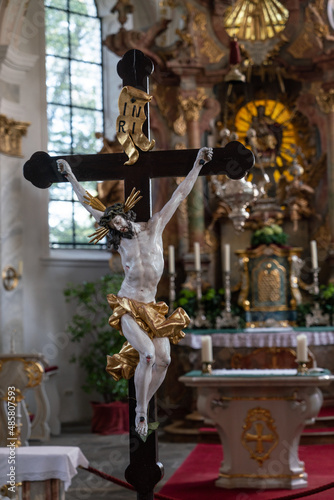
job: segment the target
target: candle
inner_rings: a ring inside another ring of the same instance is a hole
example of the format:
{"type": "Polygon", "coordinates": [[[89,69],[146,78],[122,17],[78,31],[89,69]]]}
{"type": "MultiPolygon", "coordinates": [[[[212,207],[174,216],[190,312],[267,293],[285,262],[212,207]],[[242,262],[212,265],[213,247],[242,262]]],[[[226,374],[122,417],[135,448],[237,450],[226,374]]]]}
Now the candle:
{"type": "Polygon", "coordinates": [[[202,345],[202,352],[201,350],[202,358],[202,362],[211,362],[213,361],[212,344],[212,339],[210,335],[206,335],[201,337],[202,345]]]}
{"type": "Polygon", "coordinates": [[[308,360],[308,355],[307,338],[305,334],[301,334],[297,336],[297,361],[300,362],[307,362],[308,360]]]}
{"type": "Polygon", "coordinates": [[[174,274],[175,272],[175,250],[173,245],[169,245],[168,249],[169,253],[169,272],[170,274],[174,274]]]}
{"type": "Polygon", "coordinates": [[[313,269],[317,269],[318,267],[317,248],[317,244],[315,240],[312,240],[310,243],[311,254],[312,266],[313,269]]]}
{"type": "Polygon", "coordinates": [[[226,272],[230,272],[230,246],[229,244],[225,244],[224,246],[223,259],[223,270],[226,272]]]}
{"type": "Polygon", "coordinates": [[[195,266],[195,271],[200,271],[201,269],[201,263],[200,250],[200,246],[199,242],[195,242],[194,244],[194,248],[195,266]]]}

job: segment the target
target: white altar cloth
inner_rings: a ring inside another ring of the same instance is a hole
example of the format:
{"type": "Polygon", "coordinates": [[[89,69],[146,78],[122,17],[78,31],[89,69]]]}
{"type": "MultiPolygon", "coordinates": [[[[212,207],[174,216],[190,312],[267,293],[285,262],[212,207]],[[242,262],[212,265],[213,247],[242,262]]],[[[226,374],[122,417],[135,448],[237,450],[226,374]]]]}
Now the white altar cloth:
{"type": "Polygon", "coordinates": [[[301,333],[306,335],[308,345],[312,346],[325,345],[334,345],[334,327],[326,328],[317,327],[318,329],[309,328],[301,329],[294,329],[290,328],[280,329],[271,328],[261,329],[251,329],[232,331],[207,330],[185,331],[186,335],[180,342],[179,345],[184,346],[188,346],[194,349],[201,349],[202,344],[201,339],[201,335],[211,334],[212,340],[212,345],[215,347],[240,348],[246,347],[249,348],[272,347],[296,347],[297,343],[296,336],[301,333]]]}
{"type": "MultiPolygon", "coordinates": [[[[77,473],[77,466],[88,467],[89,463],[79,447],[53,446],[32,446],[28,447],[19,447],[15,449],[15,479],[16,483],[24,481],[34,482],[35,481],[44,481],[50,479],[58,479],[64,482],[64,487],[65,491],[69,488],[72,479],[77,473]]],[[[0,447],[0,486],[7,484],[8,476],[6,475],[10,472],[9,457],[9,448],[0,447]]]]}

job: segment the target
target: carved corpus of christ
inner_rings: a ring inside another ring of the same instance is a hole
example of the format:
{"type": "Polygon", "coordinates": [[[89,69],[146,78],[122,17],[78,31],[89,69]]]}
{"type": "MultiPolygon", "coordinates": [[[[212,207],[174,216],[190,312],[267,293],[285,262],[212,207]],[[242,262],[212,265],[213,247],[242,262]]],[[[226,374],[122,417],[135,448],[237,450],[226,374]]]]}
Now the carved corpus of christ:
{"type": "Polygon", "coordinates": [[[186,177],[163,208],[146,222],[136,222],[136,215],[132,209],[141,197],[134,189],[124,204],[117,203],[107,208],[100,202],[87,193],[76,179],[69,164],[63,159],[57,160],[59,171],[68,179],[82,204],[93,216],[100,227],[91,237],[95,243],[107,235],[108,244],[118,251],[120,255],[125,277],[117,295],[111,294],[106,298],[113,311],[108,323],[124,335],[126,342],[119,353],[107,357],[107,370],[115,380],[134,377],[137,404],[136,409],[135,428],[139,435],[146,439],[149,430],[148,421],[148,404],[164,380],[170,361],[170,343],[178,343],[185,335],[182,329],[189,325],[189,318],[183,309],[179,308],[167,317],[168,309],[167,304],[155,301],[157,289],[164,267],[162,234],[167,224],[181,203],[191,191],[203,166],[212,159],[213,152],[212,148],[201,148],[198,153],[192,168],[186,177]]]}

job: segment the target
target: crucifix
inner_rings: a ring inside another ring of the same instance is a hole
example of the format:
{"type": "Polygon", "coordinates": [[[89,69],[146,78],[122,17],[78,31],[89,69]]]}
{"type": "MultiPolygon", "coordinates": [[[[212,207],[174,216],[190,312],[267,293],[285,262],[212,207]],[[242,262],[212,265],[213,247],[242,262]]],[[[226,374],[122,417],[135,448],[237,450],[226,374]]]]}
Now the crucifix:
{"type": "Polygon", "coordinates": [[[157,420],[153,394],[149,391],[154,379],[147,381],[147,367],[154,369],[161,385],[167,369],[169,352],[169,337],[164,336],[151,338],[142,331],[142,310],[146,320],[149,315],[158,315],[158,323],[164,327],[176,311],[164,323],[161,319],[161,311],[157,312],[155,300],[156,285],[163,271],[162,248],[162,231],[182,198],[186,197],[198,175],[210,175],[225,174],[234,179],[241,179],[254,164],[253,154],[239,142],[231,142],[225,148],[193,150],[153,151],[154,141],[149,140],[149,107],[148,80],[154,68],[151,60],[138,50],[131,50],[124,55],[117,68],[119,76],[124,80],[121,95],[128,93],[127,99],[120,101],[120,116],[117,121],[117,133],[126,153],[53,157],[43,152],[36,152],[24,166],[24,176],[39,188],[48,188],[52,183],[70,181],[81,202],[88,204],[88,209],[101,226],[94,238],[106,233],[121,255],[125,278],[118,296],[108,296],[108,300],[114,312],[109,321],[115,316],[116,309],[123,308],[120,321],[124,336],[138,352],[139,359],[134,378],[130,379],[129,387],[130,441],[130,463],[125,472],[126,480],[136,488],[138,500],[153,500],[154,488],[163,475],[163,468],[157,458],[157,432],[148,433],[149,425],[157,420]],[[78,181],[94,181],[124,179],[126,202],[116,209],[114,205],[104,211],[86,196],[78,181]],[[151,185],[152,177],[186,177],[178,187],[171,199],[159,213],[152,216],[151,185]],[[137,126],[145,108],[146,129],[137,126]],[[144,274],[140,275],[135,267],[137,261],[142,264],[144,274]],[[157,276],[146,275],[148,268],[157,271],[157,276]],[[147,408],[142,403],[149,394],[151,401],[147,408]],[[129,217],[135,204],[136,222],[129,217]],[[102,227],[107,216],[107,232],[102,227]],[[148,389],[142,390],[141,382],[148,389]],[[131,242],[132,238],[136,243],[135,247],[131,242]],[[123,312],[131,310],[132,315],[123,312]],[[137,145],[143,152],[138,152],[137,145]],[[134,318],[140,317],[137,323],[134,318]]]}

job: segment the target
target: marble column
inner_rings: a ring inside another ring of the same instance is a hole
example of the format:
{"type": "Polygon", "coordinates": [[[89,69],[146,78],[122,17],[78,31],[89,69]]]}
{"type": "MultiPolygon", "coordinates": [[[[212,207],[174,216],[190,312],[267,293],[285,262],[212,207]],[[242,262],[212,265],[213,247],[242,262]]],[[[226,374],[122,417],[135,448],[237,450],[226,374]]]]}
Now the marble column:
{"type": "MultiPolygon", "coordinates": [[[[203,89],[193,91],[183,92],[180,98],[181,105],[183,110],[187,127],[188,149],[199,149],[201,146],[201,137],[200,118],[203,105],[207,97],[203,89]]],[[[203,191],[203,179],[201,176],[196,182],[194,187],[189,195],[187,199],[188,213],[189,247],[189,252],[193,247],[194,242],[199,242],[202,248],[204,246],[205,238],[204,206],[203,191]]]]}
{"type": "Polygon", "coordinates": [[[328,183],[328,212],[329,220],[330,242],[328,251],[329,273],[329,282],[334,283],[334,83],[330,86],[326,85],[326,89],[320,87],[320,89],[316,96],[317,102],[321,110],[326,114],[327,130],[327,161],[328,183]]]}

